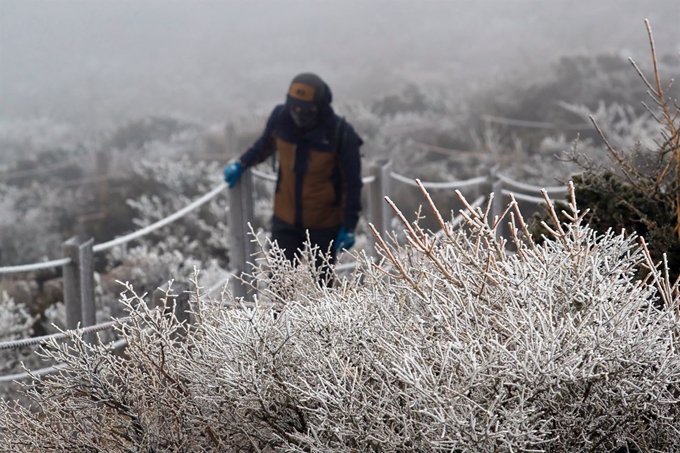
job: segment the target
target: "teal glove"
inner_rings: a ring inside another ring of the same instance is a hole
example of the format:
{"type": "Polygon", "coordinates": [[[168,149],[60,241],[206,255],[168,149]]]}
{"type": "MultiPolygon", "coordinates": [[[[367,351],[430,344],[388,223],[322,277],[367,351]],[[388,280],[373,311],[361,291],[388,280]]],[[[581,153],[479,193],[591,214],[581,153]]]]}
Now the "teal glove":
{"type": "Polygon", "coordinates": [[[224,179],[228,184],[229,188],[232,188],[240,178],[244,170],[244,169],[240,162],[236,161],[225,167],[224,172],[224,179]]]}
{"type": "Polygon", "coordinates": [[[354,244],[356,239],[354,230],[350,230],[342,227],[338,233],[336,240],[334,242],[333,247],[334,251],[337,251],[343,249],[349,250],[354,244]]]}

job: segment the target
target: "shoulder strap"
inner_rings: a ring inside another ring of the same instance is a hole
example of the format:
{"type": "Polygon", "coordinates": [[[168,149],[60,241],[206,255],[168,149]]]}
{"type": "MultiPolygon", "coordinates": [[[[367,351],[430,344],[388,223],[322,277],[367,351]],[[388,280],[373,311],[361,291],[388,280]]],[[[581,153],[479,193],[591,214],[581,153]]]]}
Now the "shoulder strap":
{"type": "Polygon", "coordinates": [[[346,124],[345,118],[339,115],[335,134],[336,138],[336,143],[337,143],[335,152],[337,153],[341,152],[344,145],[344,142],[346,130],[345,124],[346,124]]]}
{"type": "MultiPolygon", "coordinates": [[[[271,169],[274,174],[278,174],[278,154],[275,150],[270,157],[271,163],[271,169]]],[[[285,110],[285,108],[284,108],[280,110],[277,120],[277,125],[272,132],[272,135],[275,136],[276,134],[276,130],[278,126],[278,122],[284,114],[285,110]]]]}

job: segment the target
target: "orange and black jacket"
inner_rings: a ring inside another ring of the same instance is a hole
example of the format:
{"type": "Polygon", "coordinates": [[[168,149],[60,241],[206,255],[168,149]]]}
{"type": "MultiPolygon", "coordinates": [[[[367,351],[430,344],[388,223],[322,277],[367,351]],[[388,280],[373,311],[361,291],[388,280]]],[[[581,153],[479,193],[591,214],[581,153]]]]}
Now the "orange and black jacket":
{"type": "Polygon", "coordinates": [[[278,176],[274,201],[274,215],[286,223],[305,229],[330,228],[342,225],[348,229],[355,229],[361,209],[361,171],[360,148],[363,142],[349,123],[334,113],[330,105],[326,104],[322,107],[318,124],[311,130],[301,131],[296,127],[285,105],[276,106],[268,120],[263,135],[240,158],[241,164],[246,168],[264,161],[274,153],[278,153],[278,176]]]}

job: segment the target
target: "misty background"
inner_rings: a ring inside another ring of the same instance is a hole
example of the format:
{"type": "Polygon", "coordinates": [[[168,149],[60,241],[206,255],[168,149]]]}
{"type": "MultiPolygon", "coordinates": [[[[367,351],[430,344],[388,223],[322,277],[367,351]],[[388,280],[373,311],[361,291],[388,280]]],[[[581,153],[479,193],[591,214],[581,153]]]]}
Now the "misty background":
{"type": "MultiPolygon", "coordinates": [[[[487,174],[498,163],[506,176],[535,185],[562,185],[581,167],[564,155],[578,136],[580,149],[591,161],[610,164],[588,117],[592,112],[617,148],[630,149],[639,143],[652,150],[659,128],[642,108],[646,88],[626,58],[633,57],[650,78],[651,60],[645,18],[651,21],[664,84],[680,72],[680,1],[606,0],[595,1],[533,0],[428,1],[280,0],[276,1],[80,0],[0,0],[0,265],[28,263],[59,256],[61,243],[76,233],[103,242],[162,219],[222,182],[223,164],[246,149],[258,137],[273,106],[284,101],[289,82],[299,72],[314,71],[327,81],[334,93],[336,111],[347,118],[363,138],[363,175],[378,158],[389,158],[395,173],[425,181],[461,181],[487,174]],[[540,129],[489,122],[488,115],[555,125],[540,129]]],[[[215,256],[225,266],[228,259],[221,201],[139,243],[146,250],[178,251],[205,264],[215,256]]],[[[271,187],[264,183],[255,185],[255,227],[266,229],[271,217],[271,187]]],[[[422,204],[422,194],[414,186],[395,187],[391,194],[409,216],[422,204]]],[[[457,197],[450,190],[432,194],[435,204],[456,210],[457,197]]],[[[102,257],[101,273],[130,258],[102,257]]],[[[666,94],[679,98],[680,83],[666,94]]],[[[271,171],[275,165],[260,166],[271,171]]]]}
{"type": "Polygon", "coordinates": [[[298,0],[256,1],[101,0],[0,0],[0,119],[45,117],[63,121],[91,132],[149,114],[180,115],[217,123],[238,115],[268,111],[273,103],[282,102],[289,82],[296,73],[314,70],[330,84],[337,100],[369,101],[412,84],[433,90],[450,99],[463,99],[507,79],[538,78],[543,70],[564,55],[603,53],[623,54],[647,62],[649,45],[642,20],[650,18],[657,46],[667,52],[680,52],[680,2],[673,0],[607,0],[387,1],[310,1],[298,0]]]}

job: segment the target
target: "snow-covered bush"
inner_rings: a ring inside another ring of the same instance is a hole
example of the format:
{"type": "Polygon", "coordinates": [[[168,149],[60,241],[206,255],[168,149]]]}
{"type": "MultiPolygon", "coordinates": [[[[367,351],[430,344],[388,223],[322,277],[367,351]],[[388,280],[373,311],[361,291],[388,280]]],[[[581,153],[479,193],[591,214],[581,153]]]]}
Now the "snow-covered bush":
{"type": "MultiPolygon", "coordinates": [[[[638,84],[647,90],[648,97],[653,100],[641,114],[630,106],[600,103],[595,111],[584,105],[562,105],[586,121],[592,121],[599,138],[596,146],[590,139],[573,150],[571,161],[581,164],[585,171],[573,177],[578,198],[583,205],[592,209],[587,221],[595,229],[602,232],[610,229],[638,234],[647,240],[650,253],[655,261],[666,260],[670,271],[670,279],[675,280],[680,273],[680,105],[672,81],[665,78],[656,54],[650,23],[645,21],[651,47],[652,77],[647,77],[641,68],[631,59],[629,72],[642,80],[638,84]],[[608,165],[603,164],[603,155],[608,159],[608,165]]],[[[675,59],[676,64],[680,64],[680,59],[675,59]]]]}
{"type": "MultiPolygon", "coordinates": [[[[178,160],[143,161],[135,167],[136,178],[147,180],[150,192],[139,194],[137,198],[128,200],[128,204],[133,210],[135,217],[132,221],[139,229],[164,218],[186,206],[200,196],[210,191],[221,182],[221,169],[217,162],[194,161],[185,157],[178,160]]],[[[180,251],[185,257],[207,262],[215,258],[225,264],[228,259],[228,231],[226,223],[228,208],[228,198],[221,196],[158,231],[139,239],[143,243],[161,253],[180,251]]]]}
{"type": "MultiPolygon", "coordinates": [[[[23,304],[16,303],[13,298],[9,297],[7,293],[3,291],[0,295],[0,342],[5,342],[23,338],[30,336],[34,320],[23,304]]],[[[0,362],[0,372],[6,374],[7,371],[15,370],[18,366],[19,362],[22,358],[21,351],[3,350],[0,362]]]]}
{"type": "MultiPolygon", "coordinates": [[[[28,337],[32,334],[34,319],[23,304],[15,302],[16,301],[3,291],[0,294],[0,343],[8,342],[28,337]]],[[[24,348],[11,348],[0,350],[0,377],[11,375],[15,373],[21,372],[21,366],[22,362],[26,362],[28,366],[35,366],[38,362],[37,358],[33,352],[33,348],[22,347],[24,348]]],[[[0,382],[0,399],[16,398],[16,389],[11,382],[0,382]]]]}
{"type": "Polygon", "coordinates": [[[0,409],[0,445],[3,450],[23,452],[54,451],[276,451],[305,452],[358,451],[460,451],[489,452],[532,451],[610,451],[621,446],[643,451],[680,451],[677,429],[680,418],[680,362],[676,342],[680,326],[678,293],[635,238],[609,232],[601,236],[589,228],[572,197],[567,214],[570,220],[549,231],[554,240],[538,244],[531,239],[514,204],[509,206],[502,221],[510,220],[516,252],[509,252],[495,235],[496,219],[488,219],[485,210],[467,210],[465,228],[454,230],[442,220],[444,233],[436,237],[405,221],[407,245],[400,246],[378,241],[383,259],[377,265],[360,253],[354,279],[338,281],[334,288],[320,287],[316,270],[306,265],[291,267],[276,249],[264,253],[262,268],[253,270],[266,280],[254,307],[237,300],[210,300],[197,287],[192,298],[194,324],[181,324],[170,311],[149,309],[142,297],[129,292],[122,297],[131,317],[121,332],[130,342],[125,357],[111,352],[106,344],[88,345],[74,337],[72,344],[52,345],[43,354],[66,364],[60,375],[37,378],[28,390],[35,405],[31,410],[4,403],[0,409]],[[652,269],[648,280],[635,280],[639,267],[652,269]]]}

